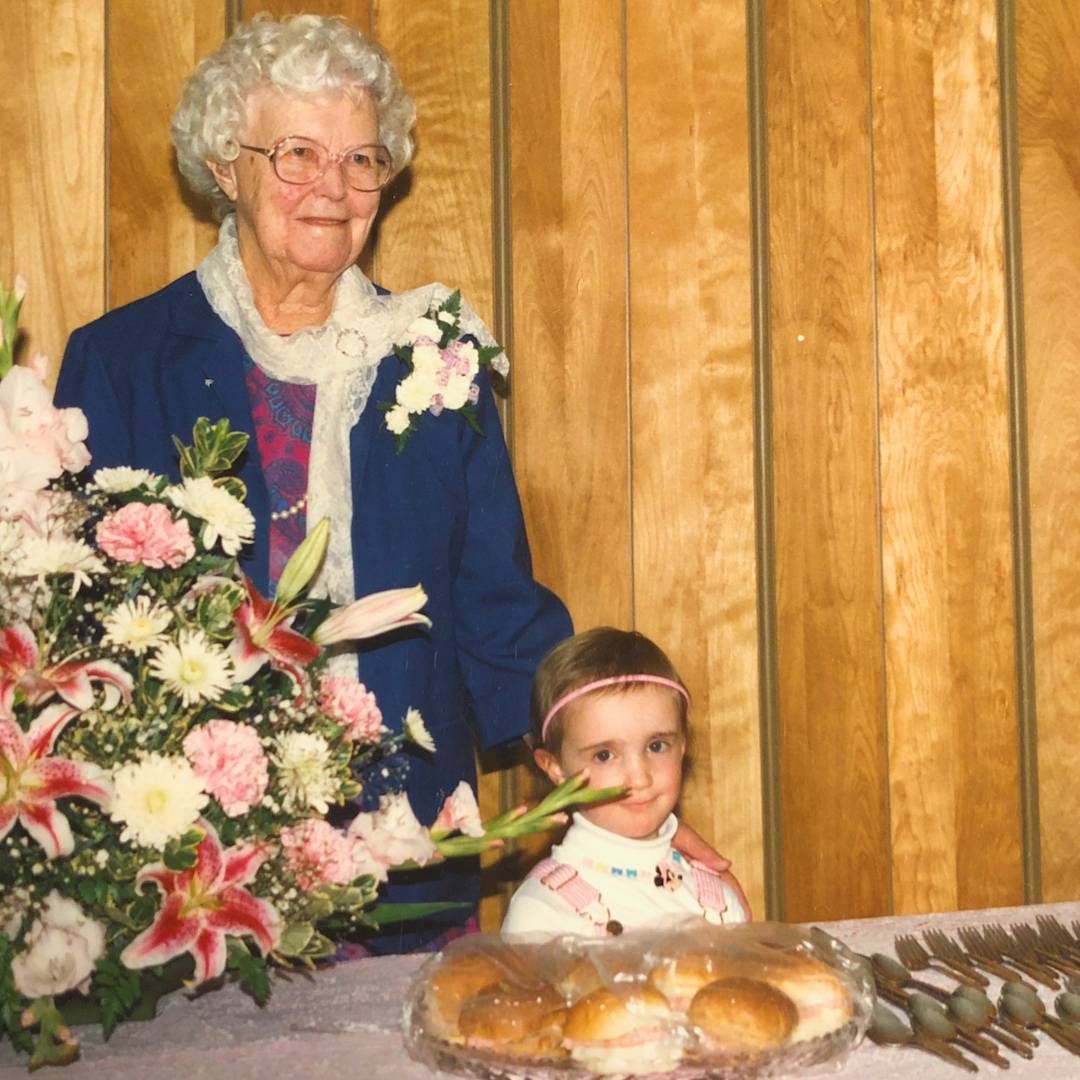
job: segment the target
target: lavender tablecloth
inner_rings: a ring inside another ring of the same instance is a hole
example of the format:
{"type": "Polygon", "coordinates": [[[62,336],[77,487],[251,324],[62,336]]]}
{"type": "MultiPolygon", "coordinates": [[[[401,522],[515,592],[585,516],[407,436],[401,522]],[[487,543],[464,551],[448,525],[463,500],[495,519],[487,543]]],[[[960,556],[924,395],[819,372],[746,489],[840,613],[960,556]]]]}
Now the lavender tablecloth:
{"type": "MultiPolygon", "coordinates": [[[[263,1010],[232,986],[191,1000],[181,993],[165,999],[156,1021],[122,1025],[106,1045],[94,1029],[81,1029],[82,1059],[62,1072],[64,1080],[306,1080],[357,1078],[361,1080],[430,1080],[439,1075],[407,1057],[400,1034],[401,1001],[412,976],[425,959],[419,955],[355,961],[323,971],[313,978],[276,979],[271,1005],[263,1010]]],[[[1030,922],[1040,913],[1053,914],[1067,923],[1080,918],[1080,902],[1064,904],[826,923],[820,924],[860,953],[892,952],[895,935],[936,927],[948,933],[963,925],[1030,922]]],[[[866,1042],[853,1052],[842,1069],[831,1074],[842,1080],[909,1080],[963,1075],[962,1071],[917,1050],[878,1047],[866,1042]]],[[[1009,1077],[1019,1080],[1078,1080],[1080,1060],[1044,1036],[1033,1060],[1026,1061],[1010,1053],[1009,1077]]],[[[27,1075],[7,1042],[0,1047],[0,1079],[9,1080],[27,1075]]],[[[978,1063],[982,1074],[998,1071],[990,1062],[978,1063]]],[[[919,976],[949,985],[925,971],[919,976]]],[[[1043,1000],[1052,1007],[1051,993],[1043,991],[1043,1000]]]]}

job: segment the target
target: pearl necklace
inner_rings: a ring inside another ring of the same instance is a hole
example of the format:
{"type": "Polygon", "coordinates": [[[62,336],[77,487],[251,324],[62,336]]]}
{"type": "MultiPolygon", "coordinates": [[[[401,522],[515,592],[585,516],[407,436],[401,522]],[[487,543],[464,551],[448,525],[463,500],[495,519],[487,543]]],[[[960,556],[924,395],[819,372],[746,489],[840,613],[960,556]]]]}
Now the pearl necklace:
{"type": "Polygon", "coordinates": [[[303,511],[307,503],[307,493],[295,502],[282,511],[273,511],[270,516],[273,521],[285,520],[303,511]]]}

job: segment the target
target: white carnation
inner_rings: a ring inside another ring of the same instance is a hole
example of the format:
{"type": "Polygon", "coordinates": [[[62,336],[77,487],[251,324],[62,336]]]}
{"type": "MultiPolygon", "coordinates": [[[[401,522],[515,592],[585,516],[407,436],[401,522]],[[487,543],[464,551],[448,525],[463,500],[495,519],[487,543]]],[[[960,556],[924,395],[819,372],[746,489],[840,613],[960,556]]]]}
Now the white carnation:
{"type": "Polygon", "coordinates": [[[387,411],[385,418],[386,425],[389,431],[395,435],[401,434],[408,428],[410,421],[410,415],[408,411],[399,404],[387,411]]]}
{"type": "Polygon", "coordinates": [[[62,896],[54,889],[47,895],[44,907],[32,924],[26,939],[27,948],[11,961],[11,971],[16,989],[29,999],[61,994],[76,988],[83,993],[88,993],[95,964],[105,951],[105,929],[100,923],[88,918],[77,903],[62,896]]]}
{"type": "Polygon", "coordinates": [[[409,326],[407,332],[407,338],[410,343],[419,338],[427,338],[437,342],[441,336],[441,329],[435,321],[426,315],[416,318],[409,326]]]}
{"type": "Polygon", "coordinates": [[[397,385],[396,398],[398,404],[410,413],[419,413],[430,407],[432,399],[438,388],[434,376],[414,371],[397,385]]]}
{"type": "Polygon", "coordinates": [[[426,378],[434,378],[443,366],[442,352],[434,343],[415,346],[412,353],[412,361],[414,373],[426,378]]]}
{"type": "Polygon", "coordinates": [[[469,399],[469,391],[472,384],[471,377],[455,375],[448,380],[447,384],[441,391],[444,407],[453,410],[459,409],[466,404],[469,399]]]}

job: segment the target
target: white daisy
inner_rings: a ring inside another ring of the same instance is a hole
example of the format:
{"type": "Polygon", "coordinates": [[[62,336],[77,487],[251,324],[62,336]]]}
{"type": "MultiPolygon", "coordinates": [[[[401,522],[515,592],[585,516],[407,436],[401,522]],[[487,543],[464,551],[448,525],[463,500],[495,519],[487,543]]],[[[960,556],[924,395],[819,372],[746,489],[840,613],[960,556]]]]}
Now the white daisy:
{"type": "Polygon", "coordinates": [[[322,814],[327,812],[330,802],[338,794],[338,783],[333,775],[330,747],[320,735],[303,732],[289,732],[278,736],[271,756],[277,767],[277,780],[282,792],[282,804],[287,811],[301,811],[309,807],[322,814]]]}
{"type": "Polygon", "coordinates": [[[144,485],[155,479],[155,475],[148,470],[128,467],[99,468],[94,474],[93,480],[98,489],[106,493],[119,494],[127,492],[144,485]]]}
{"type": "Polygon", "coordinates": [[[109,807],[112,820],[124,825],[120,839],[146,847],[161,848],[170,840],[183,834],[198,818],[209,799],[191,765],[182,757],[151,754],[141,760],[121,766],[113,773],[114,795],[109,807]]]}
{"type": "Polygon", "coordinates": [[[200,700],[216,701],[233,683],[231,664],[226,651],[211,642],[199,630],[185,630],[180,632],[178,640],[161,645],[148,665],[151,674],[163,681],[168,689],[179,696],[186,707],[200,700]]]}
{"type": "Polygon", "coordinates": [[[105,632],[104,641],[128,649],[136,655],[143,655],[148,649],[161,643],[163,633],[173,619],[171,613],[160,604],[152,602],[148,596],[140,595],[134,600],[120,605],[103,620],[105,632]]]}
{"type": "Polygon", "coordinates": [[[255,528],[254,517],[244,504],[208,477],[185,478],[182,485],[169,488],[165,495],[180,509],[206,522],[201,533],[202,542],[208,548],[214,547],[219,538],[226,554],[235,555],[243,544],[252,540],[255,528]]]}
{"type": "Polygon", "coordinates": [[[424,724],[421,713],[416,708],[409,708],[404,719],[404,733],[407,738],[429,752],[435,752],[435,742],[424,724]]]}
{"type": "Polygon", "coordinates": [[[48,575],[69,575],[73,577],[71,596],[76,595],[80,587],[90,583],[91,575],[103,572],[106,568],[93,549],[83,542],[60,536],[47,538],[24,547],[18,571],[25,576],[35,576],[41,579],[48,575]]]}

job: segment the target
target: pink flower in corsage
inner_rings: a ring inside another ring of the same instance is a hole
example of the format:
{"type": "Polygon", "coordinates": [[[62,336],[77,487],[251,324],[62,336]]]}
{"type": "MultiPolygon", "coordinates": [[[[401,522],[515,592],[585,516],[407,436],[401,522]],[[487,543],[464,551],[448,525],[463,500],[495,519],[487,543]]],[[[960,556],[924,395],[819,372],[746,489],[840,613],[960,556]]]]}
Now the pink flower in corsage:
{"type": "Polygon", "coordinates": [[[385,729],[382,723],[383,718],[374,694],[355,679],[337,676],[327,676],[322,679],[318,699],[319,706],[326,715],[345,728],[344,739],[362,744],[376,743],[385,729]]]}
{"type": "Polygon", "coordinates": [[[429,832],[415,817],[408,799],[404,792],[381,796],[378,811],[358,814],[349,827],[348,836],[354,843],[354,857],[365,873],[373,873],[380,881],[385,879],[387,869],[411,861],[422,867],[436,857],[436,849],[429,832]]]}
{"type": "Polygon", "coordinates": [[[357,866],[354,856],[354,843],[343,833],[322,819],[309,819],[281,830],[280,837],[285,863],[302,889],[309,890],[320,884],[349,884],[362,872],[357,866]]]}
{"type": "Polygon", "coordinates": [[[438,816],[431,828],[431,832],[437,836],[449,834],[456,831],[468,836],[477,837],[484,836],[486,831],[481,821],[478,805],[472,789],[467,782],[461,781],[451,795],[446,798],[438,816]]]}
{"type": "Polygon", "coordinates": [[[255,729],[245,724],[223,719],[214,719],[189,731],[183,741],[184,753],[207,792],[217,800],[226,816],[235,817],[245,813],[261,800],[268,786],[268,762],[255,729]]]}
{"type": "Polygon", "coordinates": [[[131,676],[113,661],[99,660],[83,663],[71,659],[38,671],[39,654],[34,634],[24,625],[16,624],[0,629],[0,717],[11,717],[15,690],[22,690],[27,704],[33,706],[43,703],[55,694],[80,711],[90,708],[95,703],[91,681],[105,682],[108,688],[105,705],[110,708],[120,696],[126,701],[130,699],[133,683],[131,676]]]}
{"type": "Polygon", "coordinates": [[[482,434],[476,406],[480,393],[475,378],[482,367],[493,366],[505,375],[507,368],[501,345],[480,346],[462,327],[461,297],[457,290],[439,304],[411,323],[403,339],[394,345],[394,353],[409,367],[409,372],[396,388],[394,402],[381,402],[379,406],[384,412],[387,429],[395,436],[399,454],[418,427],[420,417],[426,412],[438,417],[444,410],[457,411],[477,434],[482,434]]]}
{"type": "Polygon", "coordinates": [[[269,852],[265,844],[241,844],[225,850],[213,825],[201,818],[196,826],[204,833],[196,849],[195,865],[184,871],[171,871],[162,863],[147,865],[136,875],[137,888],[151,881],[163,896],[155,921],[129,944],[121,954],[121,960],[128,968],[137,969],[164,963],[179,954],[190,953],[196,962],[193,982],[196,986],[223,973],[226,961],[226,935],[251,936],[264,956],[277,946],[282,930],[281,918],[274,907],[242,887],[251,882],[269,852]]]}
{"type": "Polygon", "coordinates": [[[320,646],[291,628],[294,612],[262,597],[249,579],[245,579],[247,601],[239,606],[234,613],[236,635],[229,647],[229,654],[232,660],[237,681],[242,682],[254,675],[268,661],[272,668],[287,675],[299,688],[301,697],[305,697],[308,682],[306,669],[321,653],[320,646]]]}
{"type": "Polygon", "coordinates": [[[0,840],[9,833],[17,820],[31,837],[40,844],[49,859],[71,854],[74,849],[73,836],[66,817],[57,810],[56,800],[66,797],[80,797],[102,805],[111,798],[111,789],[106,773],[91,763],[49,756],[60,733],[79,710],[56,703],[43,709],[25,733],[14,719],[0,716],[0,840]]]}
{"type": "Polygon", "coordinates": [[[195,555],[195,546],[186,520],[174,521],[167,507],[160,503],[144,504],[135,502],[127,505],[101,519],[96,528],[96,540],[107,555],[119,562],[144,565],[156,569],[167,567],[176,570],[195,555]]]}
{"type": "Polygon", "coordinates": [[[329,645],[342,641],[358,640],[373,637],[389,631],[415,625],[430,627],[432,622],[418,611],[427,601],[427,596],[420,585],[411,587],[384,591],[369,595],[333,612],[314,632],[314,640],[321,645],[329,645]]]}

